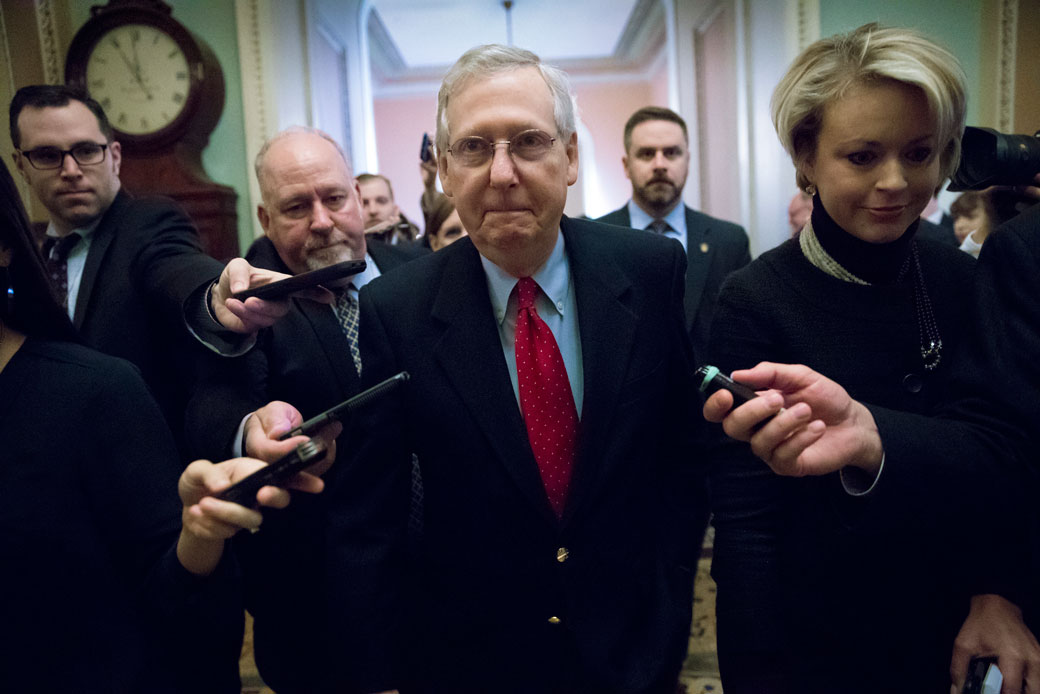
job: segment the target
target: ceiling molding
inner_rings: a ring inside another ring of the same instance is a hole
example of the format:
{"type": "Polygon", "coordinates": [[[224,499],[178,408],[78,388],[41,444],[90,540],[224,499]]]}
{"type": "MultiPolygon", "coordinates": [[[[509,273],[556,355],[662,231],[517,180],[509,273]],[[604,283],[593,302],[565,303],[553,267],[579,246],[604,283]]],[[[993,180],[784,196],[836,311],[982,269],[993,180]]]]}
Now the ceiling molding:
{"type": "MultiPolygon", "coordinates": [[[[634,81],[645,79],[659,59],[666,43],[666,22],[665,11],[661,0],[637,0],[611,55],[603,58],[560,59],[548,61],[567,72],[573,82],[600,82],[610,78],[621,81],[634,81]]],[[[373,98],[400,97],[436,92],[450,65],[424,66],[416,68],[409,67],[375,8],[372,8],[368,24],[373,98]]]]}
{"type": "Polygon", "coordinates": [[[398,79],[410,71],[396,44],[387,29],[376,8],[372,8],[369,14],[366,29],[369,37],[370,59],[370,67],[374,83],[379,84],[385,81],[390,82],[398,79]]]}
{"type": "Polygon", "coordinates": [[[667,37],[664,8],[660,0],[638,0],[620,37],[614,51],[613,60],[619,63],[631,65],[639,65],[645,68],[657,58],[666,42],[667,37]]]}

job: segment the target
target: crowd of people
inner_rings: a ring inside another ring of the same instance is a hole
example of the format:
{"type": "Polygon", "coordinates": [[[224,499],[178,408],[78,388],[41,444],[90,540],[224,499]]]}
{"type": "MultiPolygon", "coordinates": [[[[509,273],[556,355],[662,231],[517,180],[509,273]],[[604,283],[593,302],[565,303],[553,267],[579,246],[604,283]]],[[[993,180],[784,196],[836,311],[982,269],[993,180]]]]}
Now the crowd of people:
{"type": "Polygon", "coordinates": [[[752,261],[745,229],[682,204],[691,153],[686,122],[670,109],[647,105],[633,113],[622,132],[631,200],[596,221],[562,214],[579,166],[575,105],[566,74],[523,49],[490,44],[467,51],[449,70],[439,89],[435,141],[421,163],[423,230],[400,214],[387,177],[354,173],[340,145],[318,129],[292,126],[267,140],[255,160],[262,237],[224,267],[202,253],[193,225],[171,200],[130,196],[119,185],[120,145],[100,105],[71,86],[41,85],[21,88],[9,107],[15,166],[51,218],[41,244],[32,231],[10,173],[0,171],[0,442],[0,551],[6,559],[0,691],[237,692],[244,609],[253,616],[255,659],[266,684],[279,693],[350,692],[674,693],[686,653],[697,563],[709,517],[713,523],[719,665],[726,693],[960,692],[974,657],[994,658],[1006,693],[1040,692],[1036,582],[1040,575],[1040,514],[1034,513],[1040,314],[1040,207],[982,222],[1006,191],[965,194],[953,215],[970,219],[962,253],[920,217],[958,163],[967,99],[963,74],[954,56],[916,31],[868,25],[812,44],[795,59],[773,94],[772,122],[797,171],[789,240],[752,261]],[[282,487],[263,487],[249,508],[216,498],[228,486],[293,451],[309,437],[291,434],[301,423],[401,371],[410,374],[405,387],[312,434],[329,453],[282,487]],[[348,260],[363,260],[363,271],[285,299],[237,298],[235,293],[348,260]],[[702,400],[695,366],[711,362],[761,394],[738,406],[724,389],[702,400]]]}

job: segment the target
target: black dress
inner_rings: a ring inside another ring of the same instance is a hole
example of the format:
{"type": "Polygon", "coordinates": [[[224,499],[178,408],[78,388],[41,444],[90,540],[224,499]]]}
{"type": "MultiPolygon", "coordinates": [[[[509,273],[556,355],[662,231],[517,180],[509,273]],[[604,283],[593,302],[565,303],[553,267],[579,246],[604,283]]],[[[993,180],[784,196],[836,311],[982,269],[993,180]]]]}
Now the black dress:
{"type": "Polygon", "coordinates": [[[242,613],[232,561],[224,561],[210,577],[198,578],[186,571],[176,559],[175,546],[181,523],[177,483],[181,468],[171,434],[136,370],[128,363],[73,344],[27,339],[0,374],[0,644],[0,692],[238,692],[237,665],[242,613]]]}
{"type": "MultiPolygon", "coordinates": [[[[849,496],[837,474],[795,479],[776,475],[741,442],[721,442],[714,458],[711,482],[716,531],[712,572],[718,585],[718,648],[725,692],[948,692],[952,641],[967,609],[969,592],[960,563],[957,532],[934,514],[944,487],[907,485],[908,469],[919,463],[888,451],[890,428],[882,432],[887,456],[876,490],[865,497],[849,496]],[[901,484],[912,491],[898,495],[890,492],[901,484]]],[[[856,284],[827,274],[809,261],[795,238],[734,273],[723,287],[712,332],[711,359],[725,373],[766,361],[804,364],[841,384],[855,400],[894,411],[932,416],[951,397],[959,350],[968,326],[963,313],[970,295],[974,260],[953,248],[913,236],[916,224],[898,241],[879,245],[862,242],[837,227],[816,198],[811,224],[822,248],[846,270],[872,284],[856,284]],[[917,244],[921,272],[943,346],[942,361],[933,371],[923,368],[921,316],[916,308],[912,245],[917,244]]],[[[909,424],[901,433],[911,439],[918,435],[909,424]]],[[[919,472],[942,480],[945,467],[939,473],[919,472]]]]}

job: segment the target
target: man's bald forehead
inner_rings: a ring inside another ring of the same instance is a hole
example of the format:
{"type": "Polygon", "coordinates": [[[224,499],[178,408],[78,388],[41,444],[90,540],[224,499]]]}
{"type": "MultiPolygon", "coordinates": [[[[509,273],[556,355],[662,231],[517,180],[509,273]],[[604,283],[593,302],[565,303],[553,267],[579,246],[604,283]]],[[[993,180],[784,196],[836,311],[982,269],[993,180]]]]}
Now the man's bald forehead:
{"type": "Polygon", "coordinates": [[[352,179],[352,167],[344,152],[337,142],[326,133],[318,129],[301,126],[291,126],[273,136],[265,142],[258,153],[254,164],[255,174],[262,194],[265,188],[265,180],[269,171],[268,159],[272,149],[277,151],[288,146],[298,146],[302,141],[310,145],[319,145],[323,142],[334,149],[344,164],[346,176],[352,179]]]}

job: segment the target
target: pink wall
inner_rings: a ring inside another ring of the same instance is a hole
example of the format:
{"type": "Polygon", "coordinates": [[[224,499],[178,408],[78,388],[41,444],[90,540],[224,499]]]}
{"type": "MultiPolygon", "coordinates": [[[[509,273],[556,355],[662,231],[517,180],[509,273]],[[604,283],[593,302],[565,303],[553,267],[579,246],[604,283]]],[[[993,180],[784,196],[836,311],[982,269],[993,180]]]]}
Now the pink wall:
{"type": "MultiPolygon", "coordinates": [[[[667,89],[656,83],[665,81],[664,70],[654,76],[654,83],[643,81],[596,82],[574,85],[580,118],[592,139],[591,148],[584,142],[580,144],[580,165],[583,173],[577,185],[588,182],[584,212],[590,216],[600,216],[623,205],[630,198],[631,188],[622,168],[623,145],[622,140],[624,124],[632,112],[643,106],[652,104],[665,105],[653,95],[667,94],[667,89]]],[[[396,201],[405,215],[421,227],[423,223],[418,201],[422,191],[418,168],[418,153],[423,131],[433,136],[436,113],[436,95],[377,99],[374,103],[375,130],[380,173],[388,177],[393,185],[396,201]]]]}
{"type": "Polygon", "coordinates": [[[377,150],[380,171],[371,173],[379,173],[387,177],[392,183],[395,199],[405,216],[422,229],[424,225],[419,203],[423,185],[419,173],[419,153],[423,131],[428,132],[432,138],[434,134],[436,113],[436,94],[432,93],[427,96],[376,99],[373,104],[377,150]]]}
{"type": "Polygon", "coordinates": [[[631,188],[622,166],[621,159],[624,154],[623,141],[624,124],[635,110],[651,103],[651,89],[649,83],[637,81],[613,83],[592,83],[576,85],[575,89],[580,118],[591,136],[593,147],[580,152],[586,176],[590,176],[588,167],[595,167],[595,176],[589,183],[598,184],[598,189],[586,195],[586,215],[597,217],[618,208],[628,200],[631,194],[631,188]]]}

